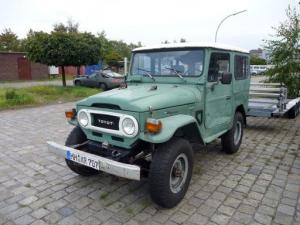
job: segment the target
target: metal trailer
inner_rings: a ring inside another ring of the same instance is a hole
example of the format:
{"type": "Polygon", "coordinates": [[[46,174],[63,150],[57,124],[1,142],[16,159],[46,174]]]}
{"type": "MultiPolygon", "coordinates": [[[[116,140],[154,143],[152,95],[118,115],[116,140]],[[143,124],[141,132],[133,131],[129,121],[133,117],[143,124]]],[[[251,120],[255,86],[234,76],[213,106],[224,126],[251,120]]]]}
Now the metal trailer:
{"type": "Polygon", "coordinates": [[[287,88],[279,83],[251,83],[250,86],[249,99],[247,116],[262,117],[269,117],[267,118],[276,117],[282,117],[295,118],[299,114],[300,110],[300,97],[293,99],[287,99],[287,88]]]}

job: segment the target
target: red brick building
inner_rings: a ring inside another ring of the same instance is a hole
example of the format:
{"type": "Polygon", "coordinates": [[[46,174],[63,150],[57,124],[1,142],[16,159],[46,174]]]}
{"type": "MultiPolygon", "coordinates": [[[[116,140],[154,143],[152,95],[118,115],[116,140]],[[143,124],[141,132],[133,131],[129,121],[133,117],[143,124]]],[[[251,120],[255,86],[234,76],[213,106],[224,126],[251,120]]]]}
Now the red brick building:
{"type": "Polygon", "coordinates": [[[0,52],[0,81],[3,80],[34,80],[46,78],[48,77],[48,66],[43,64],[35,63],[34,63],[30,61],[26,58],[26,53],[22,52],[0,52]]]}
{"type": "MultiPolygon", "coordinates": [[[[77,67],[71,66],[65,66],[64,68],[65,70],[65,74],[68,75],[77,75],[77,67]]],[[[85,68],[84,66],[80,66],[80,71],[79,75],[81,75],[85,74],[85,68]]],[[[62,70],[60,66],[59,68],[59,72],[60,76],[62,74],[62,70]]]]}

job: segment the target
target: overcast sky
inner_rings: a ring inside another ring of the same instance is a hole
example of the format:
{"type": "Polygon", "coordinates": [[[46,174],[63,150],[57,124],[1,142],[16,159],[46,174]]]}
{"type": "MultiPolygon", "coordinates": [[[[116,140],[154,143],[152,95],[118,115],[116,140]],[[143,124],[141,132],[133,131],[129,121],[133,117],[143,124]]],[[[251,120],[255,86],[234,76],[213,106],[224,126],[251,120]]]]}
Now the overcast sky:
{"type": "Polygon", "coordinates": [[[11,28],[20,37],[25,37],[29,29],[47,31],[51,31],[54,24],[58,22],[65,22],[70,18],[80,24],[80,30],[95,33],[105,30],[108,38],[113,39],[122,40],[126,42],[136,42],[141,41],[143,45],[157,44],[165,40],[171,41],[180,39],[182,37],[190,41],[214,41],[214,35],[218,24],[223,17],[234,12],[246,9],[247,12],[230,18],[224,22],[219,31],[218,37],[218,41],[224,43],[234,45],[248,49],[260,47],[263,45],[262,39],[268,39],[270,34],[274,33],[271,26],[278,26],[279,22],[285,20],[285,10],[289,4],[295,6],[299,9],[299,0],[179,0],[86,0],[82,1],[68,0],[0,0],[0,28],[1,32],[5,28],[11,28]]]}

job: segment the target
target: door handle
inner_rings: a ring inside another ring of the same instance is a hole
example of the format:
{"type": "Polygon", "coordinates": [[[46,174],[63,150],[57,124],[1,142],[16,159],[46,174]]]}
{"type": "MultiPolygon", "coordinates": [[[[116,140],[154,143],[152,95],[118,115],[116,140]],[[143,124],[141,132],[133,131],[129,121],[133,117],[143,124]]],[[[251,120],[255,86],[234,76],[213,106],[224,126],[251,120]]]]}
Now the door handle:
{"type": "Polygon", "coordinates": [[[226,96],[226,100],[230,100],[231,98],[231,96],[226,96]]]}

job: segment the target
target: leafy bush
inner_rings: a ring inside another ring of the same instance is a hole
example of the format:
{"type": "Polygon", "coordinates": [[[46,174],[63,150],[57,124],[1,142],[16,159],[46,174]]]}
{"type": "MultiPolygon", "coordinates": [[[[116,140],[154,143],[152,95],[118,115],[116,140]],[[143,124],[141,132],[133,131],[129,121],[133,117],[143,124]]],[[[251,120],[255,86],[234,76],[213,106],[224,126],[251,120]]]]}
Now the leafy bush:
{"type": "Polygon", "coordinates": [[[288,96],[291,98],[299,96],[300,84],[300,66],[299,62],[300,52],[299,46],[300,38],[300,16],[296,9],[291,9],[290,7],[286,10],[287,20],[281,23],[278,28],[275,29],[276,31],[275,39],[267,41],[267,46],[266,47],[270,53],[270,63],[274,66],[266,72],[269,76],[269,82],[278,82],[282,83],[287,86],[288,90],[288,96]]]}
{"type": "Polygon", "coordinates": [[[15,90],[11,89],[13,90],[7,90],[5,93],[5,98],[6,100],[10,100],[16,98],[16,95],[15,90]]]}
{"type": "Polygon", "coordinates": [[[18,105],[33,104],[35,102],[33,97],[31,95],[23,93],[17,93],[16,90],[12,89],[5,91],[5,95],[6,105],[10,106],[11,105],[18,105]]]}

